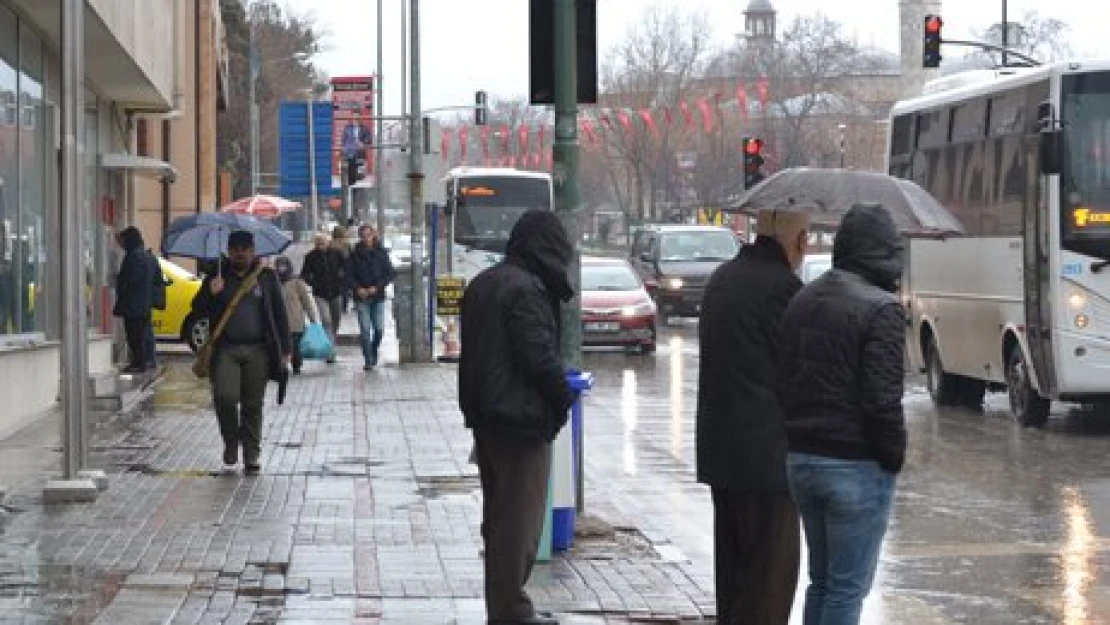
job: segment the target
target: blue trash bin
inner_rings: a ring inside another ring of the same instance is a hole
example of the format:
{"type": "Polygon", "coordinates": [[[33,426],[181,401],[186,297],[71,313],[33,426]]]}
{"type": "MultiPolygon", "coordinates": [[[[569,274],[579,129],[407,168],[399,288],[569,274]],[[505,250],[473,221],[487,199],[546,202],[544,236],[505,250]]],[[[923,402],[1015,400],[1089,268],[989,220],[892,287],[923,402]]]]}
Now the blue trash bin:
{"type": "MultiPolygon", "coordinates": [[[[573,490],[582,470],[582,441],[584,432],[583,413],[583,397],[593,386],[593,375],[587,372],[571,371],[567,373],[567,381],[574,393],[575,400],[572,405],[570,422],[572,475],[573,483],[569,485],[573,490]]],[[[553,551],[563,551],[572,547],[575,527],[577,502],[569,502],[563,501],[561,505],[553,505],[551,519],[551,547],[553,551]]]]}

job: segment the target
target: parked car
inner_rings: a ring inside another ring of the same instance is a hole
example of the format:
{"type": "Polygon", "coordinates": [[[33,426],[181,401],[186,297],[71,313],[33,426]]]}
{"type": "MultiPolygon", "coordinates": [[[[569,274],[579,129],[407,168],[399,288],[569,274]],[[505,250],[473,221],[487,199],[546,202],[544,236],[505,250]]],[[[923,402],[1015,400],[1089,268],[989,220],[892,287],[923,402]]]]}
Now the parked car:
{"type": "Polygon", "coordinates": [[[622,346],[638,348],[642,353],[653,353],[656,348],[656,306],[636,273],[629,263],[621,259],[601,258],[583,258],[581,272],[583,344],[589,346],[622,346]]]}
{"type": "Polygon", "coordinates": [[[152,322],[156,340],[185,341],[194,352],[204,343],[208,333],[208,319],[198,318],[192,314],[191,307],[193,299],[201,287],[201,279],[187,270],[164,258],[158,258],[166,285],[166,310],[153,310],[152,322]]]}
{"type": "Polygon", "coordinates": [[[636,232],[630,252],[632,263],[663,316],[698,316],[705,287],[709,277],[720,264],[735,257],[741,246],[739,238],[730,229],[713,226],[672,225],[650,225],[636,232]]]}
{"type": "Polygon", "coordinates": [[[798,271],[798,277],[805,283],[809,283],[822,275],[832,267],[832,254],[809,254],[804,258],[803,263],[798,271]]]}

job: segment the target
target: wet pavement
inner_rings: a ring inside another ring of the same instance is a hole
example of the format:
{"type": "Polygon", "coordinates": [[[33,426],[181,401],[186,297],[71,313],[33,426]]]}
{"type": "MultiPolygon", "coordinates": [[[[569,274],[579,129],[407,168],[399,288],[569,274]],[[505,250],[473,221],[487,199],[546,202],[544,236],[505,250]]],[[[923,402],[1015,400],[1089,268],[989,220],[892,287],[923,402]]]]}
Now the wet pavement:
{"type": "MultiPolygon", "coordinates": [[[[171,365],[140,409],[124,415],[99,415],[93,434],[93,464],[110,472],[111,485],[94,504],[43,507],[40,489],[58,463],[56,421],[48,420],[0,443],[0,481],[11,488],[0,510],[0,623],[482,623],[480,501],[467,433],[454,406],[454,370],[450,366],[384,367],[364,375],[355,348],[343,348],[338,366],[313,363],[294,381],[285,407],[268,402],[262,476],[255,478],[219,475],[218,435],[207,392],[188,372],[186,359],[168,356],[171,365]]],[[[1020,429],[1008,419],[1003,395],[990,396],[986,410],[936,412],[916,379],[906,397],[910,430],[910,451],[876,585],[866,611],[865,623],[1058,623],[1073,625],[1110,621],[1106,576],[1110,527],[1110,418],[1061,408],[1045,431],[1020,429]]],[[[694,482],[694,415],[697,368],[696,326],[684,323],[665,329],[657,355],[590,351],[584,361],[598,382],[587,402],[587,519],[573,551],[537,568],[531,589],[540,607],[560,612],[565,623],[712,622],[712,513],[707,489],[694,482]]],[[[395,344],[387,344],[387,360],[395,360],[395,344]]]]}

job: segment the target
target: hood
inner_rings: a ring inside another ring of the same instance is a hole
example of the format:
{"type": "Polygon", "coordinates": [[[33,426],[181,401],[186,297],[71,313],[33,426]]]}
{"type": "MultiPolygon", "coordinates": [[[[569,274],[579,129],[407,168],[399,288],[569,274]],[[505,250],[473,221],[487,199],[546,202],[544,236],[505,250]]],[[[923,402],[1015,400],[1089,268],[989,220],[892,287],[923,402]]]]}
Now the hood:
{"type": "Polygon", "coordinates": [[[889,211],[879,204],[854,205],[845,215],[835,236],[833,254],[833,267],[859,275],[873,284],[888,291],[896,291],[903,272],[905,251],[903,240],[889,211]]]}
{"type": "Polygon", "coordinates": [[[132,226],[126,228],[119,233],[119,238],[122,248],[127,251],[133,251],[137,249],[142,249],[144,243],[141,231],[137,228],[132,226]]]}
{"type": "Polygon", "coordinates": [[[510,235],[506,248],[506,260],[524,268],[538,277],[550,293],[562,301],[569,301],[574,294],[569,280],[568,271],[572,255],[572,246],[568,236],[557,216],[552,211],[532,210],[523,214],[516,223],[510,235]]]}

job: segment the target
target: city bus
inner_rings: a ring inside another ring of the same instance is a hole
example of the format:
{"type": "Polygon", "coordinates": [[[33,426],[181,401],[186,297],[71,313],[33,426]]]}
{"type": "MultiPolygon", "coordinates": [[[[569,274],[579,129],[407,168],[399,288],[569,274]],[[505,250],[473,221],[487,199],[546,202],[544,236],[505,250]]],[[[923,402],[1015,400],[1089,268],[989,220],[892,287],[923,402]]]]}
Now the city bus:
{"type": "Polygon", "coordinates": [[[465,278],[467,283],[482,270],[500,261],[504,254],[509,235],[519,216],[529,209],[553,210],[553,190],[551,177],[549,173],[502,168],[456,167],[448,171],[442,181],[446,203],[447,229],[445,239],[452,251],[446,257],[450,263],[440,271],[465,278]]]}
{"type": "Polygon", "coordinates": [[[1034,67],[973,71],[929,82],[919,97],[897,103],[892,109],[887,153],[889,174],[915,181],[942,202],[963,223],[965,234],[940,240],[910,240],[902,292],[909,315],[908,349],[912,365],[924,371],[935,404],[979,406],[986,390],[1007,391],[1012,414],[1023,426],[1044,426],[1052,400],[1100,405],[1110,398],[1110,206],[1110,62],[1083,61],[1034,67]]]}

